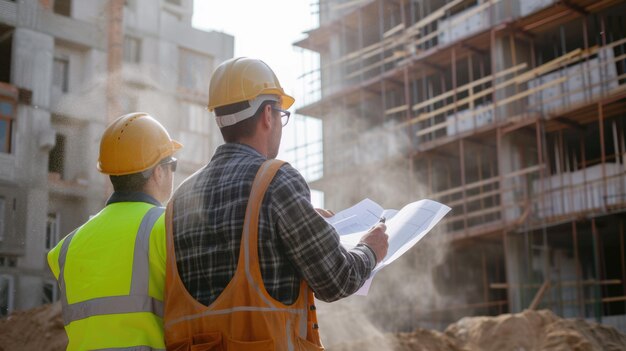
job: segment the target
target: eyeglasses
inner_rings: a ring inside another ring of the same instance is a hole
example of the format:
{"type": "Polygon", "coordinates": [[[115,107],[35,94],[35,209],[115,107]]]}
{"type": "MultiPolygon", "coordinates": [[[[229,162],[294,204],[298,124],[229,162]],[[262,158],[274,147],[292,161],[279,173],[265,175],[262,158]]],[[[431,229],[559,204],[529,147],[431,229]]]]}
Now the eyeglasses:
{"type": "Polygon", "coordinates": [[[177,159],[173,157],[168,158],[170,159],[165,160],[165,162],[160,162],[159,165],[169,165],[171,169],[171,172],[175,172],[177,168],[177,159]]]}
{"type": "Polygon", "coordinates": [[[272,109],[280,113],[281,122],[283,127],[287,125],[291,112],[272,106],[272,109]]]}
{"type": "Polygon", "coordinates": [[[169,157],[162,160],[158,164],[151,168],[140,173],[144,176],[143,177],[147,179],[151,177],[153,173],[157,166],[164,165],[168,165],[170,168],[172,173],[176,171],[177,167],[177,159],[173,157],[169,157]]]}

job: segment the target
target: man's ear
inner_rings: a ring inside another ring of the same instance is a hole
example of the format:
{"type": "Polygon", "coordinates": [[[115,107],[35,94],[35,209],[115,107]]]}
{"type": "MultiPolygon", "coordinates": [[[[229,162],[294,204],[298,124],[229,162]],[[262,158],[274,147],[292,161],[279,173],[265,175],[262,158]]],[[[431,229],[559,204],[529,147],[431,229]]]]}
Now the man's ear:
{"type": "Polygon", "coordinates": [[[164,176],[164,167],[160,165],[156,165],[153,172],[152,173],[151,177],[158,185],[158,183],[164,176]]]}
{"type": "Polygon", "coordinates": [[[261,117],[261,122],[264,128],[268,129],[271,128],[272,124],[272,108],[269,104],[264,107],[261,117]]]}

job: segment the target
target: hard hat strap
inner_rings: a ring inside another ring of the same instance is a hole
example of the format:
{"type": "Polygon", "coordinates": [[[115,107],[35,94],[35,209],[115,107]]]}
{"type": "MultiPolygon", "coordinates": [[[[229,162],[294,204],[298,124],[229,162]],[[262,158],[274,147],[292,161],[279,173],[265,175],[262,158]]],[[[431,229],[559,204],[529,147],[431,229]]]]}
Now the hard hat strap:
{"type": "Polygon", "coordinates": [[[253,100],[249,101],[250,106],[243,110],[230,114],[216,116],[216,121],[219,128],[230,126],[235,124],[248,118],[253,117],[256,112],[263,102],[268,101],[272,101],[279,102],[280,98],[275,95],[264,94],[258,96],[253,100]]]}

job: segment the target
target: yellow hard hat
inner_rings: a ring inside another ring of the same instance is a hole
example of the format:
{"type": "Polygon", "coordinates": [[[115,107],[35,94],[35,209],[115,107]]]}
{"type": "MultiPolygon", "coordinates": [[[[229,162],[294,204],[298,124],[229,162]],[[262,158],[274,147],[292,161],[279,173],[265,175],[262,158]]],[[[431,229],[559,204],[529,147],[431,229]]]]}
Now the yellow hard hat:
{"type": "Polygon", "coordinates": [[[97,167],[99,171],[105,174],[117,176],[142,172],[155,166],[163,159],[173,154],[182,147],[180,143],[171,139],[165,128],[155,119],[147,113],[137,112],[121,116],[106,128],[100,144],[100,152],[97,167]]]}
{"type": "Polygon", "coordinates": [[[253,100],[262,95],[277,95],[282,99],[281,108],[286,110],[294,103],[295,99],[285,93],[272,69],[263,61],[256,59],[242,57],[228,60],[219,65],[213,74],[210,82],[208,108],[210,112],[216,108],[240,102],[253,100]]]}

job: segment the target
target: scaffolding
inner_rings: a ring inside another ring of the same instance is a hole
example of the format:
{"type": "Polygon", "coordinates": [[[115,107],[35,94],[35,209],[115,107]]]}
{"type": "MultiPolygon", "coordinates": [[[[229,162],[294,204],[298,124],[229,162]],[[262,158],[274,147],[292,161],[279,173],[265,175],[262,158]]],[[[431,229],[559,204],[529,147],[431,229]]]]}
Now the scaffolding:
{"type": "MultiPolygon", "coordinates": [[[[430,198],[447,204],[454,210],[443,220],[447,239],[457,248],[475,247],[481,258],[474,268],[481,276],[475,300],[453,308],[462,315],[514,312],[527,308],[549,308],[566,317],[606,318],[626,315],[626,275],[624,230],[626,199],[626,2],[614,0],[527,1],[505,0],[393,0],[329,1],[319,2],[320,26],[295,45],[320,53],[320,67],[303,74],[303,80],[315,76],[319,84],[306,84],[310,94],[321,98],[298,109],[301,114],[320,117],[324,125],[324,177],[314,185],[330,193],[325,200],[340,209],[355,199],[340,199],[332,184],[341,178],[394,164],[402,164],[411,181],[406,186],[407,196],[430,198]],[[393,135],[392,141],[377,142],[375,129],[393,135]],[[497,246],[501,253],[479,254],[484,246],[497,246]],[[407,140],[400,148],[391,145],[399,140],[407,140]],[[383,152],[372,153],[372,144],[383,152]]],[[[433,320],[440,320],[452,306],[418,312],[433,320]]],[[[464,265],[460,258],[447,262],[453,269],[464,265]]]]}

